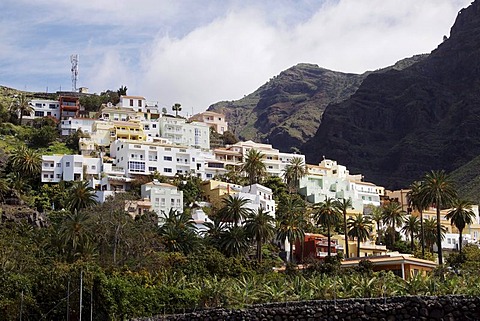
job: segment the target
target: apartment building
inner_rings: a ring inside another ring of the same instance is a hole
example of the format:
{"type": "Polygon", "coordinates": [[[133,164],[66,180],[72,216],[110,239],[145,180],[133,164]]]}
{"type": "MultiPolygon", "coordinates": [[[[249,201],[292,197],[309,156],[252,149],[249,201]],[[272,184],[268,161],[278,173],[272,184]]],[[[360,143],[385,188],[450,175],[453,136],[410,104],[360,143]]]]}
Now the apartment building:
{"type": "Polygon", "coordinates": [[[223,135],[226,130],[227,132],[228,128],[228,124],[225,119],[225,115],[210,111],[205,111],[205,112],[197,114],[191,117],[189,120],[194,121],[199,121],[208,124],[208,126],[214,128],[214,130],[218,133],[223,135]]]}
{"type": "Polygon", "coordinates": [[[300,154],[286,153],[281,152],[277,149],[273,148],[271,144],[267,144],[257,143],[250,140],[245,142],[241,142],[222,148],[218,148],[214,150],[215,157],[217,160],[225,162],[226,165],[240,166],[245,160],[249,151],[253,149],[264,155],[263,161],[265,165],[268,174],[276,176],[282,176],[285,168],[291,161],[294,157],[301,158],[305,164],[305,156],[300,154]]]}
{"type": "MultiPolygon", "coordinates": [[[[110,156],[115,158],[115,165],[125,168],[125,172],[126,176],[145,175],[150,175],[157,172],[165,176],[172,177],[178,174],[193,174],[203,179],[206,179],[205,165],[209,152],[186,146],[166,144],[155,142],[136,141],[126,140],[116,140],[111,144],[110,151],[110,156]]],[[[213,154],[209,156],[213,159],[213,154]]]]}
{"type": "Polygon", "coordinates": [[[185,118],[176,117],[168,115],[164,115],[158,119],[160,135],[160,137],[166,138],[175,144],[184,145],[205,149],[210,149],[210,134],[209,127],[207,124],[200,122],[187,122],[185,118]]]}
{"type": "MultiPolygon", "coordinates": [[[[164,214],[168,214],[170,210],[175,210],[179,212],[183,212],[183,192],[178,190],[176,186],[170,184],[162,183],[156,180],[141,186],[141,194],[142,198],[150,200],[151,205],[151,209],[157,213],[160,218],[164,217],[164,214]]],[[[161,218],[159,222],[161,225],[161,218]]]]}
{"type": "Polygon", "coordinates": [[[306,197],[309,202],[314,203],[321,202],[328,198],[342,199],[351,199],[353,207],[351,213],[363,213],[364,206],[369,205],[380,206],[380,194],[384,189],[368,182],[362,182],[362,175],[351,175],[346,167],[332,160],[325,159],[318,165],[307,165],[307,174],[300,180],[298,193],[306,197]]]}

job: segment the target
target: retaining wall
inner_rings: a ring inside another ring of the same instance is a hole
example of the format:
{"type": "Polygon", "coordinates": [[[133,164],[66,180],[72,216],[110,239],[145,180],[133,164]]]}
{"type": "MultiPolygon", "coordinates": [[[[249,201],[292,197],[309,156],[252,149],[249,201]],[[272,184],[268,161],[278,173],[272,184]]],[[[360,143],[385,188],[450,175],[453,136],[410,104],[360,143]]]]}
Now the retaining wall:
{"type": "Polygon", "coordinates": [[[322,300],[255,305],[245,309],[238,310],[218,309],[204,310],[191,313],[138,319],[138,321],[158,321],[162,320],[177,321],[189,320],[193,321],[254,320],[264,321],[271,320],[275,321],[292,320],[304,321],[329,320],[425,320],[480,320],[480,297],[456,296],[428,297],[409,296],[401,297],[366,299],[345,299],[333,301],[322,300]]]}

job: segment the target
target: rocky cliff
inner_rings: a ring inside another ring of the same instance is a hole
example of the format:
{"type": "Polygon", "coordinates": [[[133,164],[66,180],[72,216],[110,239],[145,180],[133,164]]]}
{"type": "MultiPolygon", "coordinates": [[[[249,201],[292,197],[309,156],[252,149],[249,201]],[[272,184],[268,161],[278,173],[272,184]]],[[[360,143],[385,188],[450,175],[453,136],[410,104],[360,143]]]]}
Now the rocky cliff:
{"type": "Polygon", "coordinates": [[[460,11],[449,37],[425,59],[402,70],[393,70],[368,75],[353,95],[343,102],[329,105],[324,112],[320,126],[315,136],[302,147],[302,151],[306,154],[308,162],[315,163],[324,155],[348,166],[352,172],[362,172],[368,180],[393,188],[406,186],[429,170],[438,169],[453,170],[465,164],[480,154],[480,65],[480,2],[477,0],[467,8],[460,11]]]}
{"type": "MultiPolygon", "coordinates": [[[[321,117],[327,105],[343,101],[350,97],[357,89],[363,80],[371,71],[360,75],[337,72],[322,68],[312,64],[299,64],[282,72],[277,76],[271,79],[253,93],[237,101],[225,101],[210,105],[209,110],[225,113],[230,128],[236,136],[244,140],[250,139],[263,142],[268,142],[283,151],[298,151],[299,147],[314,135],[318,128],[321,117]]],[[[395,65],[375,72],[382,72],[393,69],[398,70],[405,68],[426,57],[422,55],[400,61],[395,65]]]]}

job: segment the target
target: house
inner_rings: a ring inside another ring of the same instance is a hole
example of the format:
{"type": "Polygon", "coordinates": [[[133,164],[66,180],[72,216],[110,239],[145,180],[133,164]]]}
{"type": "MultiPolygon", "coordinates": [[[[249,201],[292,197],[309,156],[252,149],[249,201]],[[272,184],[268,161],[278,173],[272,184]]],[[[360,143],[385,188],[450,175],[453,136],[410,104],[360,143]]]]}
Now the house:
{"type": "MultiPolygon", "coordinates": [[[[364,257],[379,256],[387,254],[387,250],[386,245],[379,245],[374,242],[370,240],[360,243],[360,257],[364,257]]],[[[337,241],[337,251],[343,253],[345,258],[346,251],[345,250],[345,238],[343,234],[341,235],[335,235],[331,237],[337,241]]],[[[357,240],[350,239],[348,242],[349,258],[357,257],[357,249],[358,245],[357,240]]]]}
{"type": "Polygon", "coordinates": [[[194,121],[187,122],[184,118],[167,115],[164,115],[158,119],[160,136],[168,139],[174,144],[190,146],[205,149],[210,149],[210,133],[208,124],[200,122],[194,121]]]}
{"type": "Polygon", "coordinates": [[[70,117],[78,117],[80,113],[80,109],[79,97],[73,96],[60,96],[59,98],[60,114],[60,119],[67,119],[70,117]]]}
{"type": "Polygon", "coordinates": [[[58,183],[61,181],[77,181],[88,180],[93,177],[99,177],[102,170],[102,162],[100,158],[88,157],[81,155],[43,155],[42,158],[41,179],[42,183],[49,183],[47,182],[58,183]]]}
{"type": "Polygon", "coordinates": [[[218,133],[222,135],[223,135],[225,131],[228,131],[228,124],[225,120],[225,115],[210,111],[205,111],[205,112],[197,114],[193,116],[188,120],[193,121],[197,121],[205,123],[210,127],[211,127],[218,133]]]}
{"type": "Polygon", "coordinates": [[[165,183],[161,183],[157,180],[153,180],[152,182],[145,184],[141,185],[141,194],[142,198],[150,200],[151,204],[151,208],[160,218],[164,216],[164,214],[168,214],[170,210],[175,210],[179,212],[183,212],[183,192],[178,190],[176,186],[169,184],[165,183]]]}
{"type": "Polygon", "coordinates": [[[52,117],[56,119],[60,119],[60,108],[59,101],[57,100],[34,99],[29,102],[29,104],[32,109],[29,115],[23,115],[23,121],[27,123],[32,120],[38,118],[48,117],[52,117]]]}
{"type": "Polygon", "coordinates": [[[96,120],[95,119],[87,118],[76,118],[70,117],[67,119],[61,120],[60,125],[60,132],[62,136],[67,136],[80,130],[85,134],[91,134],[93,131],[93,124],[94,124],[96,120]]]}
{"type": "MultiPolygon", "coordinates": [[[[331,239],[329,245],[327,236],[320,234],[305,233],[304,241],[298,239],[295,243],[293,253],[296,260],[300,262],[308,258],[319,259],[324,260],[328,255],[328,250],[330,246],[331,255],[336,257],[338,243],[336,239],[331,239]]],[[[285,248],[288,250],[288,247],[285,248]]]]}
{"type": "MultiPolygon", "coordinates": [[[[408,254],[401,254],[397,252],[393,252],[386,255],[370,257],[365,258],[372,263],[374,271],[391,271],[396,275],[406,280],[418,274],[424,275],[432,271],[436,268],[437,264],[431,261],[416,258],[408,254]]],[[[351,268],[357,266],[363,258],[350,258],[342,261],[341,266],[345,268],[351,268]]]]}

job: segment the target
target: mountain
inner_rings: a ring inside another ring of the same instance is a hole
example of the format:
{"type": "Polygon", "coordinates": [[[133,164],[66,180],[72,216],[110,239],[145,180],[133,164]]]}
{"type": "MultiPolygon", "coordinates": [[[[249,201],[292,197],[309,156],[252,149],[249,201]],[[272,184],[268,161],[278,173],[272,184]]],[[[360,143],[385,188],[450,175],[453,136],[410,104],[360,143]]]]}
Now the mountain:
{"type": "Polygon", "coordinates": [[[351,172],[361,172],[366,179],[390,188],[406,187],[414,180],[421,178],[426,171],[440,169],[451,171],[460,167],[480,155],[480,62],[480,1],[476,0],[467,8],[460,11],[450,33],[450,38],[444,40],[428,57],[402,70],[388,70],[384,72],[369,74],[351,97],[345,101],[329,105],[323,114],[321,123],[314,137],[304,144],[302,151],[306,154],[308,163],[315,163],[321,160],[323,155],[348,166],[351,172]]]}
{"type": "MultiPolygon", "coordinates": [[[[292,67],[282,72],[252,93],[239,100],[219,102],[210,106],[209,110],[225,114],[229,124],[229,128],[235,135],[244,140],[253,140],[271,143],[277,148],[283,151],[298,151],[300,146],[313,136],[317,130],[323,113],[327,105],[344,101],[352,95],[370,72],[359,75],[333,71],[321,68],[316,65],[303,63],[292,67]]],[[[393,69],[400,70],[424,59],[425,55],[419,55],[401,61],[392,66],[375,72],[382,72],[393,69]]]]}

